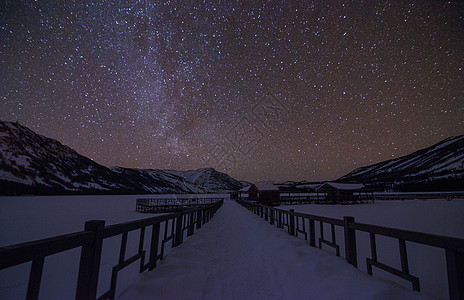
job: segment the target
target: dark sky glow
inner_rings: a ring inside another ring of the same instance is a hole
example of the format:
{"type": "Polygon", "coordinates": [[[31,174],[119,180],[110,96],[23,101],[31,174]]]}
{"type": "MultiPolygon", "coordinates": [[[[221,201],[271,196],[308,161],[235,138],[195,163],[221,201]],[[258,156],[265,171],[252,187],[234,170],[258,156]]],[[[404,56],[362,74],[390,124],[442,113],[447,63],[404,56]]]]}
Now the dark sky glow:
{"type": "Polygon", "coordinates": [[[0,119],[18,122],[43,135],[54,138],[106,166],[115,166],[185,170],[210,166],[243,180],[326,180],[335,179],[358,167],[404,155],[450,136],[464,133],[464,2],[450,3],[441,1],[356,1],[343,3],[338,1],[165,1],[77,1],[7,1],[0,3],[0,119]]]}

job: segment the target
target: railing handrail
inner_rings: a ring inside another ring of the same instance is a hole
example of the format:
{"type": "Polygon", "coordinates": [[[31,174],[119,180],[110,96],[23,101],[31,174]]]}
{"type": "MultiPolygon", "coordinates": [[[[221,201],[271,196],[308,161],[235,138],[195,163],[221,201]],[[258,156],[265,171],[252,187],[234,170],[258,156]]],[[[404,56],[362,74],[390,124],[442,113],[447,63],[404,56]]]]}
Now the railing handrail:
{"type": "Polygon", "coordinates": [[[375,234],[396,238],[402,239],[406,241],[417,243],[425,245],[447,249],[451,250],[464,251],[464,239],[441,235],[432,234],[421,232],[401,229],[355,222],[349,225],[351,229],[353,229],[375,234]]]}
{"type": "MultiPolygon", "coordinates": [[[[105,226],[104,233],[104,238],[106,238],[114,236],[142,228],[147,226],[159,224],[165,221],[173,219],[183,214],[180,212],[178,213],[169,213],[165,215],[147,218],[121,223],[105,226]]],[[[201,208],[197,208],[199,209],[194,209],[194,211],[201,210],[201,208]]]]}
{"type": "Polygon", "coordinates": [[[94,233],[90,231],[81,231],[78,232],[27,242],[1,247],[0,248],[0,270],[27,262],[41,257],[48,256],[75,248],[79,247],[92,241],[94,233]]]}
{"type": "MultiPolygon", "coordinates": [[[[295,216],[303,217],[317,221],[321,221],[326,223],[335,224],[333,225],[343,226],[344,222],[344,221],[339,219],[328,217],[321,216],[308,214],[296,212],[291,212],[287,210],[270,207],[271,209],[278,212],[286,213],[290,213],[295,216]]],[[[256,204],[265,207],[269,207],[261,204],[256,204]]]]}

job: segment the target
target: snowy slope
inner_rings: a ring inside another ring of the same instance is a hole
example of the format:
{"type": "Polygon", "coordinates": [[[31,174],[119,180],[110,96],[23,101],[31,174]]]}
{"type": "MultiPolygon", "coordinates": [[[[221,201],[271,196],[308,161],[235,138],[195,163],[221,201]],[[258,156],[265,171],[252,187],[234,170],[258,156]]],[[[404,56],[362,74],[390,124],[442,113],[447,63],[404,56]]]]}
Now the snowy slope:
{"type": "Polygon", "coordinates": [[[96,163],[57,141],[37,134],[20,124],[0,121],[0,185],[2,193],[8,193],[8,189],[18,189],[26,192],[41,191],[48,193],[74,192],[122,190],[128,192],[133,189],[128,186],[128,182],[107,168],[96,163]]]}
{"type": "Polygon", "coordinates": [[[57,141],[37,134],[20,124],[0,121],[0,194],[6,195],[29,194],[45,194],[116,193],[120,194],[151,193],[210,193],[237,190],[241,187],[240,183],[229,176],[211,169],[202,169],[184,172],[156,170],[132,169],[117,167],[110,169],[96,163],[57,141]]]}
{"type": "Polygon", "coordinates": [[[359,168],[344,176],[339,179],[341,181],[354,181],[367,183],[371,182],[412,182],[444,180],[458,178],[462,178],[464,171],[464,135],[453,137],[444,140],[432,146],[402,157],[359,168]]]}

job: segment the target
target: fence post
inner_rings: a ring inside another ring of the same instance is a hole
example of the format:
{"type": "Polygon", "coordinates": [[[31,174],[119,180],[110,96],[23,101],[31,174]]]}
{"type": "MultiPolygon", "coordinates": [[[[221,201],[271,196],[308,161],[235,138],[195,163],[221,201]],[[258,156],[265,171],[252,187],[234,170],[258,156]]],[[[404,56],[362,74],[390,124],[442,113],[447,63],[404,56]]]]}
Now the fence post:
{"type": "Polygon", "coordinates": [[[197,229],[201,228],[202,224],[202,220],[203,210],[204,209],[200,210],[197,213],[197,229]]]}
{"type": "Polygon", "coordinates": [[[101,256],[104,228],[105,221],[94,220],[85,222],[85,231],[92,231],[94,234],[93,240],[90,244],[82,245],[76,294],[76,299],[81,300],[96,299],[97,290],[101,256]]]}
{"type": "Polygon", "coordinates": [[[272,208],[270,210],[270,224],[273,225],[275,224],[274,216],[274,212],[272,208]]]}
{"type": "Polygon", "coordinates": [[[311,246],[315,247],[316,243],[315,244],[316,239],[315,232],[315,223],[313,219],[309,219],[309,226],[310,242],[310,246],[311,246]]]}
{"type": "Polygon", "coordinates": [[[160,223],[156,223],[158,224],[153,224],[152,228],[152,232],[150,248],[150,252],[148,268],[149,271],[153,270],[156,266],[158,255],[159,236],[160,230],[160,223]]]}
{"type": "Polygon", "coordinates": [[[268,207],[265,207],[265,221],[268,221],[269,219],[268,207]]]}
{"type": "Polygon", "coordinates": [[[30,274],[27,291],[26,298],[27,299],[37,299],[39,298],[39,294],[43,269],[44,261],[44,257],[34,260],[32,260],[32,264],[30,274]]]}
{"type": "Polygon", "coordinates": [[[354,217],[348,216],[344,216],[344,229],[345,251],[345,257],[348,263],[352,265],[356,268],[357,268],[357,259],[356,240],[355,229],[350,228],[354,222],[355,222],[354,217]]]}
{"type": "Polygon", "coordinates": [[[176,230],[174,238],[175,240],[173,247],[175,247],[181,244],[183,239],[182,225],[183,217],[183,213],[180,213],[176,221],[176,226],[175,230],[176,230]]]}
{"type": "Polygon", "coordinates": [[[189,215],[189,225],[187,233],[187,236],[190,236],[194,234],[194,212],[191,212],[189,215]]]}
{"type": "Polygon", "coordinates": [[[448,279],[449,292],[449,296],[450,300],[464,300],[464,285],[462,284],[464,281],[464,253],[456,251],[457,250],[446,249],[446,259],[448,279]]]}
{"type": "Polygon", "coordinates": [[[294,210],[292,209],[290,209],[289,218],[290,216],[289,225],[288,231],[290,235],[295,235],[295,221],[294,210]]]}

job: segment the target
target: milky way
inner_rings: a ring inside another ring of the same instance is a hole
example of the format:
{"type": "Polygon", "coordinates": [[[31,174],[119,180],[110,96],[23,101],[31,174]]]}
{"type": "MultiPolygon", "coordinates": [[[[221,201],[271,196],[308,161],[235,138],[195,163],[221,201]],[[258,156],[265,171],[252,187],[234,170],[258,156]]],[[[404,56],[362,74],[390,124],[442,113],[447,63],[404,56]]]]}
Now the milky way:
{"type": "Polygon", "coordinates": [[[103,165],[184,170],[210,166],[243,180],[326,180],[335,179],[358,167],[404,155],[453,135],[464,134],[464,4],[438,1],[352,1],[161,1],[21,1],[1,2],[0,119],[18,122],[43,135],[54,138],[103,165]]]}

